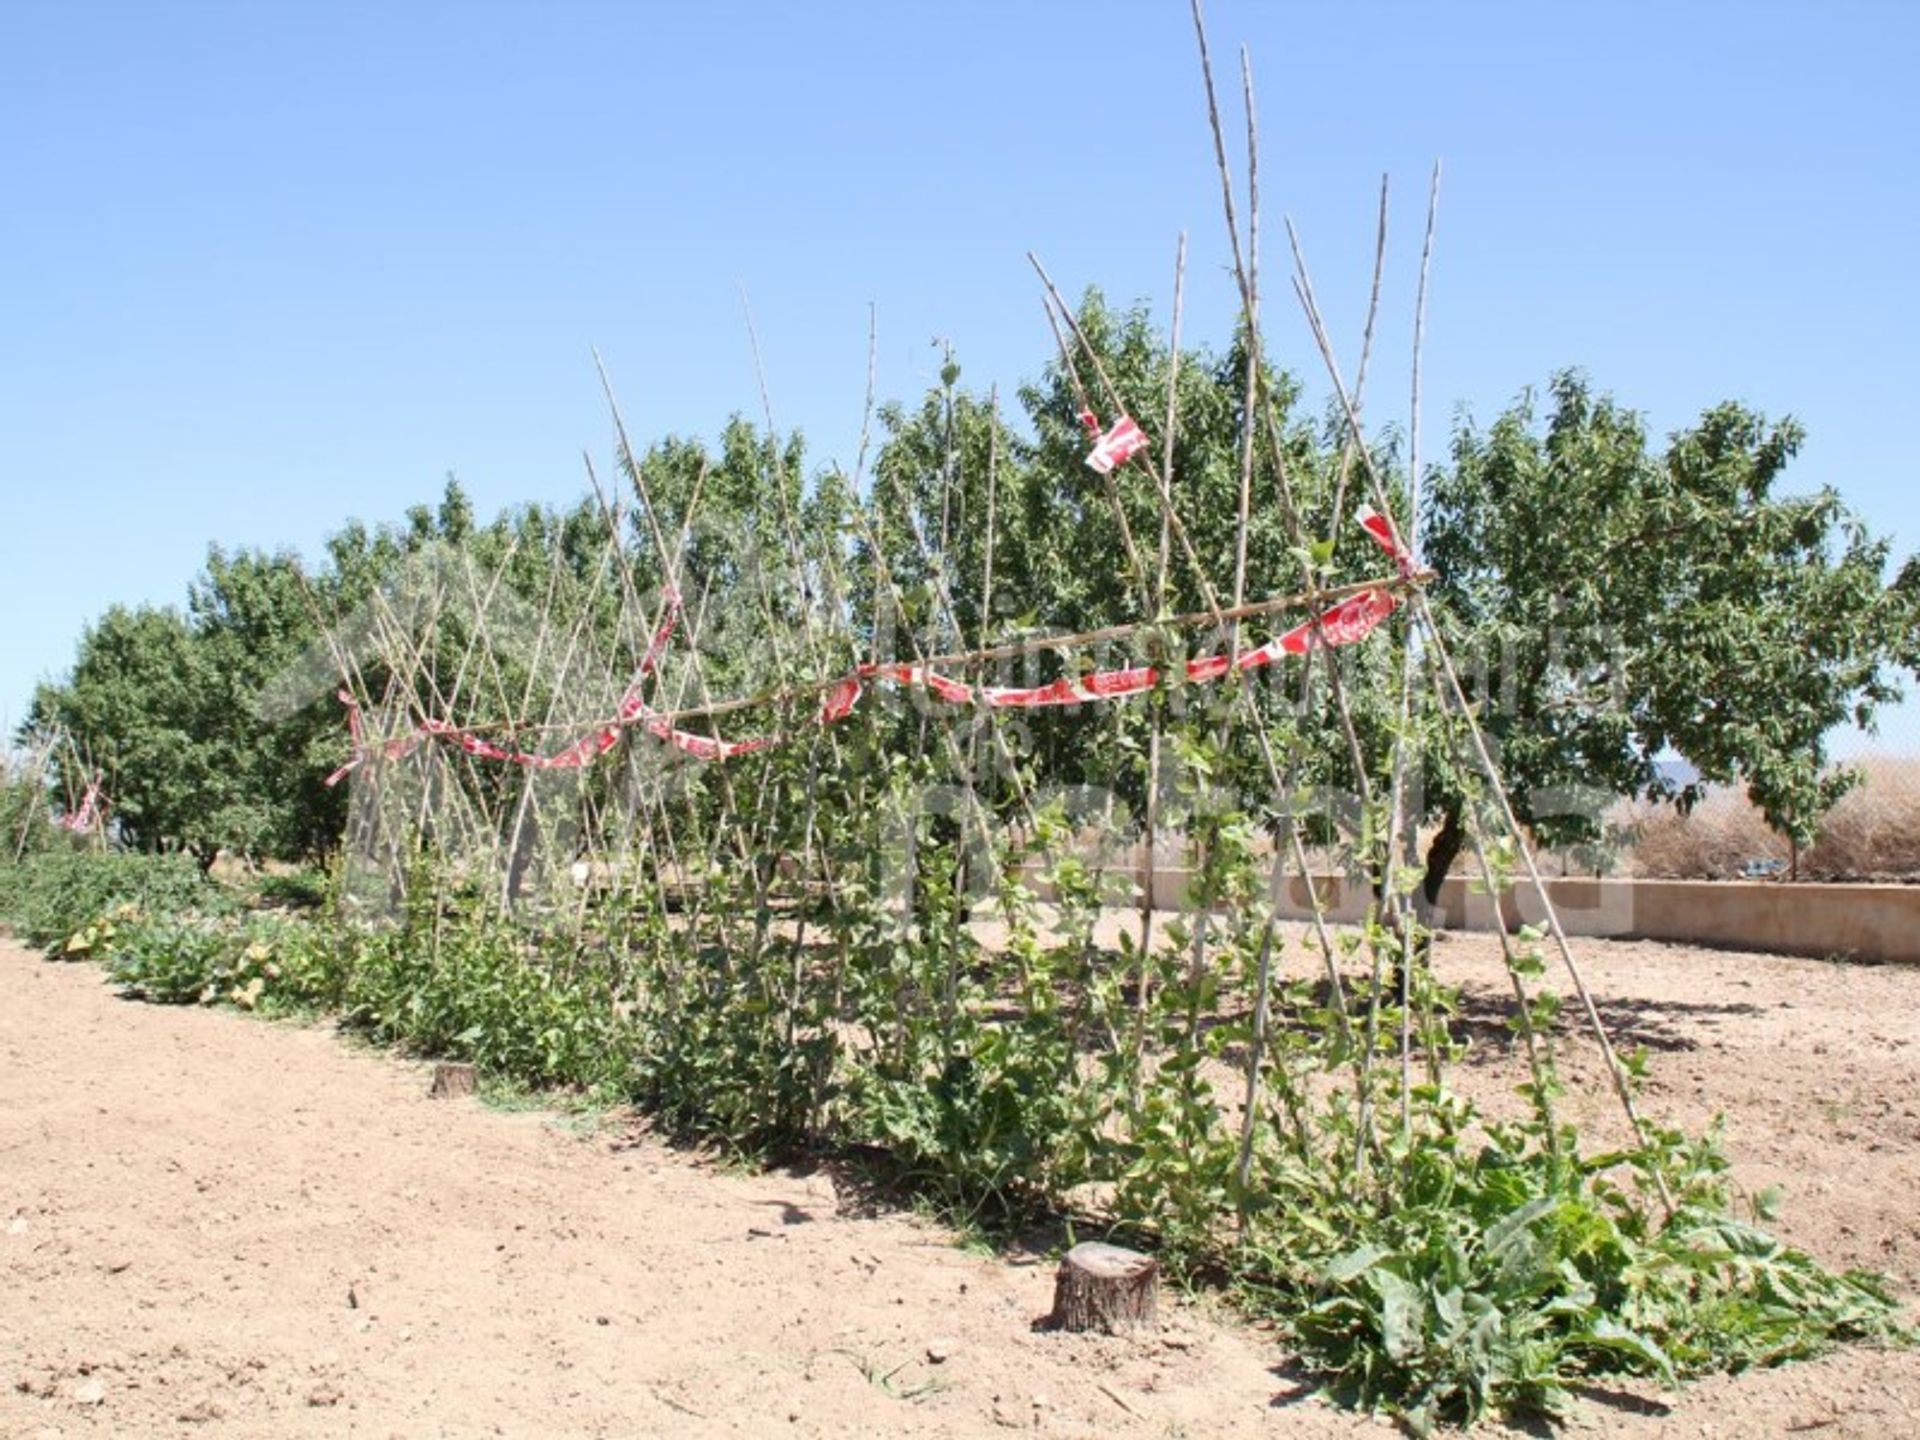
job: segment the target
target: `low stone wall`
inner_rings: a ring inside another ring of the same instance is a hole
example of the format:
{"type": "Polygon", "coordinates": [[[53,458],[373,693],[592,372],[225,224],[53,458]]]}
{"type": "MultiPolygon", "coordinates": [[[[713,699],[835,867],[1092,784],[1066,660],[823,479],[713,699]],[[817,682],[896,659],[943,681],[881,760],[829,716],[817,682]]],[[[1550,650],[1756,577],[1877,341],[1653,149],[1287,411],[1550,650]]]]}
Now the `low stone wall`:
{"type": "MultiPolygon", "coordinates": [[[[1920,965],[1920,885],[1563,878],[1545,882],[1564,929],[1571,935],[1650,939],[1774,953],[1920,965]]],[[[1443,884],[1439,908],[1446,928],[1475,930],[1492,928],[1492,898],[1456,876],[1443,884]]],[[[1329,918],[1350,924],[1363,918],[1371,898],[1365,886],[1327,875],[1315,880],[1329,918]]],[[[1163,865],[1152,873],[1154,908],[1175,911],[1186,908],[1189,870],[1163,865]]],[[[1508,927],[1545,922],[1541,905],[1529,886],[1502,897],[1508,927]]],[[[1283,915],[1305,920],[1313,913],[1304,880],[1293,875],[1284,888],[1283,915]]],[[[1144,878],[1138,863],[1110,871],[1138,887],[1144,878]]]]}
{"type": "MultiPolygon", "coordinates": [[[[1723,881],[1559,879],[1545,882],[1562,924],[1569,934],[1644,938],[1817,957],[1837,957],[1879,962],[1920,963],[1920,885],[1832,884],[1723,881]]],[[[1491,897],[1468,894],[1466,885],[1451,880],[1443,888],[1442,907],[1450,926],[1487,929],[1492,921],[1491,897]]],[[[1538,923],[1544,918],[1538,897],[1528,889],[1503,897],[1508,922],[1538,923]]]]}

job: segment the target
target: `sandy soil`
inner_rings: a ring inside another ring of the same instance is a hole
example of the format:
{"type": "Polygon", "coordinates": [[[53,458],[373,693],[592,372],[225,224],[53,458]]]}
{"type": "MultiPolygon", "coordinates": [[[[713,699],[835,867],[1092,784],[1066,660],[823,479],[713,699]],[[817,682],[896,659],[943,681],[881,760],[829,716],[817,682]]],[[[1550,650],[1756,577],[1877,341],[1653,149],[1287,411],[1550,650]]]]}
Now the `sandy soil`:
{"type": "MultiPolygon", "coordinates": [[[[736,1174],[619,1129],[578,1133],[553,1118],[428,1099],[421,1067],[350,1047],[328,1030],[120,1002],[92,967],[55,964],[0,944],[0,1436],[373,1436],[916,1435],[1324,1436],[1392,1432],[1307,1395],[1268,1336],[1221,1320],[1203,1301],[1177,1303],[1157,1337],[1093,1340],[1034,1329],[1050,1303],[1051,1269],[1038,1256],[977,1256],[910,1214],[865,1214],[823,1174],[736,1174]]],[[[1582,953],[1624,1039],[1656,1051],[1649,1109],[1695,1124],[1724,1107],[1742,1183],[1788,1187],[1784,1233],[1833,1262],[1881,1266],[1911,1289],[1920,1270],[1920,1012],[1920,974],[1634,944],[1587,944],[1582,953]]],[[[1812,1365],[1699,1385],[1679,1396],[1597,1396],[1579,1427],[1634,1436],[1920,1434],[1920,1355],[1855,1351],[1812,1365]]],[[[1491,1023],[1500,981],[1484,940],[1444,943],[1439,962],[1491,1023]]],[[[1471,1083],[1496,1090],[1516,1077],[1489,1022],[1471,1083]]],[[[1604,1088],[1591,1084],[1578,1102],[1604,1114],[1604,1088]]]]}

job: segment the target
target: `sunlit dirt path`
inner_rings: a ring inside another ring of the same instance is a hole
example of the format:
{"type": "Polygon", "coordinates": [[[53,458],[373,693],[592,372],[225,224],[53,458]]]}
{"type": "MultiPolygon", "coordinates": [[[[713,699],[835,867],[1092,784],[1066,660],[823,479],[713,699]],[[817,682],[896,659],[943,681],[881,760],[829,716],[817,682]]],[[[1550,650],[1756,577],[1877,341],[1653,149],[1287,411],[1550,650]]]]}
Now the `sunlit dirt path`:
{"type": "MultiPolygon", "coordinates": [[[[1134,1340],[1069,1337],[1032,1328],[1051,1302],[1051,1268],[1036,1257],[979,1256],[910,1214],[862,1215],[825,1175],[744,1175],[620,1132],[574,1133],[550,1118],[428,1098],[421,1068],[351,1046],[329,1030],[120,1001],[91,966],[53,963],[0,943],[0,1436],[304,1436],[999,1435],[1012,1428],[1050,1435],[1196,1436],[1385,1434],[1388,1428],[1303,1396],[1269,1338],[1177,1303],[1163,1334],[1134,1340]]],[[[1920,1367],[1912,1356],[1855,1352],[1823,1363],[1703,1386],[1674,1400],[1590,1406],[1581,1424],[1611,1435],[1920,1434],[1920,1367]]],[[[1745,1010],[1714,1017],[1722,1038],[1785,1045],[1745,1010]]],[[[1850,1148],[1848,1187],[1868,1182],[1887,1154],[1850,1148]]],[[[1818,1136],[1793,1161],[1821,1165],[1818,1136]]],[[[1771,1015],[1768,993],[1740,994],[1771,1015]]]]}

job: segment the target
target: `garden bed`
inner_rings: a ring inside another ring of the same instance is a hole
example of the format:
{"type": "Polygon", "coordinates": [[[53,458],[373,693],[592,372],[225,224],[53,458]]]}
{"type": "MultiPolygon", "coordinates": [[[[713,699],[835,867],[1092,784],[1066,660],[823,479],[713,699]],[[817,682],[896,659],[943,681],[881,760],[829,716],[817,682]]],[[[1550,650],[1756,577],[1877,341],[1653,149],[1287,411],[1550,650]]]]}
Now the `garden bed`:
{"type": "MultiPolygon", "coordinates": [[[[1051,1300],[1051,1267],[1038,1254],[971,1252],[919,1217],[865,1207],[825,1173],[741,1175],[606,1124],[585,1134],[459,1102],[430,1101],[422,1068],[353,1050],[326,1028],[262,1024],[226,1011],[122,1004],[92,966],[59,964],[1,947],[0,1231],[0,1431],[11,1434],[258,1433],[595,1433],[1000,1434],[1008,1426],[1059,1435],[1351,1435],[1356,1418],[1313,1399],[1270,1336],[1181,1303],[1162,1335],[1117,1341],[1035,1331],[1051,1300]]],[[[1876,1266],[1910,1294],[1920,1273],[1920,1027],[1914,973],[1639,943],[1588,941],[1581,950],[1616,1036],[1651,1053],[1645,1109],[1696,1130],[1724,1109],[1735,1178],[1752,1193],[1783,1186],[1777,1232],[1831,1264],[1876,1266]]],[[[1701,1383],[1675,1396],[1641,1384],[1591,1398],[1584,1423],[1621,1435],[1895,1434],[1920,1425],[1920,1354],[1851,1347],[1822,1361],[1701,1383]]],[[[1484,937],[1442,937],[1440,977],[1464,985],[1463,1024],[1478,1044],[1455,1076],[1492,1105],[1517,1076],[1501,1021],[1504,974],[1484,937]]],[[[1574,1043],[1563,1060],[1574,1117],[1603,1135],[1613,1110],[1599,1071],[1574,1043]]]]}

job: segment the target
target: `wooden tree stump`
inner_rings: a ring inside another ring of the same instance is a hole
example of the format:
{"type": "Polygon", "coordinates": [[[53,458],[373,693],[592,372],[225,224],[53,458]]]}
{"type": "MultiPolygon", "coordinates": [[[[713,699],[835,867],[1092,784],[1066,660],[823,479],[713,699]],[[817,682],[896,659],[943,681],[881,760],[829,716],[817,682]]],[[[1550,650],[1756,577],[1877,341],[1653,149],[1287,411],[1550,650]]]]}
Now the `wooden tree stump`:
{"type": "Polygon", "coordinates": [[[438,1062],[434,1068],[430,1092],[431,1098],[453,1098],[474,1094],[477,1089],[477,1074],[475,1066],[468,1063],[438,1062]]]}
{"type": "Polygon", "coordinates": [[[1066,1255],[1057,1273],[1052,1326],[1069,1331],[1082,1332],[1098,1330],[1108,1334],[1156,1326],[1159,1266],[1153,1257],[1106,1243],[1090,1242],[1076,1245],[1066,1255]]]}

